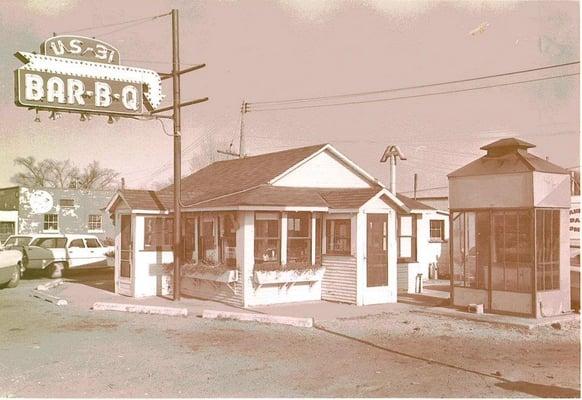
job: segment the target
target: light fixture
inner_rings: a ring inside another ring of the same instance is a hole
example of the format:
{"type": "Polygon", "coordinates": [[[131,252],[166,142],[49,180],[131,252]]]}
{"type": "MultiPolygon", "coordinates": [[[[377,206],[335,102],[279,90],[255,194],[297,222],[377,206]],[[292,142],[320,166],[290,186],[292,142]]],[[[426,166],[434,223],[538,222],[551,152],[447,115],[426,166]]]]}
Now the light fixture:
{"type": "Polygon", "coordinates": [[[61,113],[53,111],[51,111],[49,118],[50,119],[54,121],[55,120],[61,118],[61,113]]]}
{"type": "Polygon", "coordinates": [[[38,111],[38,109],[36,109],[36,115],[34,121],[35,122],[41,122],[38,111]]]}
{"type": "Polygon", "coordinates": [[[108,119],[107,123],[109,124],[113,124],[114,122],[114,120],[112,116],[110,115],[108,118],[108,119]]]}

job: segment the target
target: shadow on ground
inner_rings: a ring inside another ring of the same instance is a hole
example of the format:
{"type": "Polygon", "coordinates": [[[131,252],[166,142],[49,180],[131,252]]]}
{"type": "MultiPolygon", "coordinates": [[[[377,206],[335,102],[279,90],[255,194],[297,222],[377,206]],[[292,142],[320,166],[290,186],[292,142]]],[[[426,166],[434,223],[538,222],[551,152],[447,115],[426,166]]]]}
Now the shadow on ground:
{"type": "Polygon", "coordinates": [[[434,364],[484,377],[499,380],[494,386],[507,390],[540,397],[559,398],[580,398],[580,390],[573,389],[556,386],[539,384],[523,381],[511,381],[498,375],[483,372],[440,361],[411,354],[379,345],[364,339],[357,338],[346,334],[328,329],[320,325],[314,325],[315,329],[336,336],[353,341],[390,353],[420,361],[430,364],[434,364]]]}
{"type": "Polygon", "coordinates": [[[522,381],[513,382],[509,381],[496,383],[495,385],[501,388],[508,390],[545,398],[580,398],[581,393],[580,390],[573,389],[550,385],[546,385],[538,384],[522,381]]]}
{"type": "Polygon", "coordinates": [[[64,277],[68,282],[76,283],[113,293],[115,292],[114,276],[114,272],[112,268],[98,268],[100,269],[74,270],[68,270],[64,277]]]}

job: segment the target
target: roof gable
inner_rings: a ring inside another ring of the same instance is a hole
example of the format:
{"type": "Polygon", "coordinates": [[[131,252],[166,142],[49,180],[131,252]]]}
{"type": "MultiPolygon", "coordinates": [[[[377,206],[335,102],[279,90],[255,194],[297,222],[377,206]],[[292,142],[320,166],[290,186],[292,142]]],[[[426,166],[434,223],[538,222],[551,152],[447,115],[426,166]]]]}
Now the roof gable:
{"type": "Polygon", "coordinates": [[[369,176],[363,174],[358,168],[354,168],[354,164],[341,158],[337,151],[333,150],[331,146],[327,146],[320,151],[289,169],[269,182],[274,186],[297,187],[328,188],[370,188],[375,184],[375,180],[371,180],[369,176]]]}
{"type": "MultiPolygon", "coordinates": [[[[216,162],[182,179],[182,201],[188,205],[239,192],[267,183],[272,179],[326,146],[322,145],[311,146],[237,159],[216,162]]],[[[172,195],[173,190],[173,184],[158,192],[172,195]]]]}

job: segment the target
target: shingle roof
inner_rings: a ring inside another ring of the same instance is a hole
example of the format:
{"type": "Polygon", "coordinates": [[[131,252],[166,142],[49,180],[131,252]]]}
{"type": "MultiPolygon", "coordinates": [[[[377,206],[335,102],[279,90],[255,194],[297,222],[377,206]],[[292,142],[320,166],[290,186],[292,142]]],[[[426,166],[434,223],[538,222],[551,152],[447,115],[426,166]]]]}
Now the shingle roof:
{"type": "Polygon", "coordinates": [[[398,193],[397,194],[397,198],[407,207],[411,210],[434,210],[436,209],[432,207],[419,201],[398,193]]]}
{"type": "Polygon", "coordinates": [[[532,154],[528,153],[527,149],[535,147],[535,145],[516,138],[505,138],[481,147],[481,149],[488,151],[486,155],[448,174],[449,178],[454,177],[487,175],[530,172],[534,171],[550,173],[567,174],[566,170],[546,160],[540,158],[532,154]]]}
{"type": "Polygon", "coordinates": [[[124,201],[125,200],[130,208],[135,209],[158,210],[166,210],[172,207],[173,196],[169,196],[150,190],[139,190],[125,189],[119,191],[119,193],[124,201]]]}
{"type": "Polygon", "coordinates": [[[369,189],[347,189],[321,190],[320,194],[330,208],[335,209],[357,209],[363,205],[381,190],[381,186],[376,186],[369,189]]]}
{"type": "MultiPolygon", "coordinates": [[[[182,201],[188,205],[194,204],[221,196],[249,189],[256,186],[267,183],[299,162],[323,148],[325,144],[316,145],[243,158],[216,162],[182,179],[182,201]]],[[[173,184],[163,189],[159,193],[172,194],[173,184]]]]}
{"type": "MultiPolygon", "coordinates": [[[[357,209],[384,188],[373,182],[370,188],[351,189],[281,187],[268,184],[273,179],[326,146],[322,144],[239,159],[216,162],[182,179],[182,202],[190,207],[199,209],[221,207],[259,206],[300,207],[322,207],[334,209],[357,209]]],[[[173,186],[169,186],[157,192],[144,190],[124,190],[119,193],[132,209],[169,210],[173,208],[173,186]]],[[[396,207],[402,207],[397,203],[392,205],[396,207]]]]}
{"type": "Polygon", "coordinates": [[[479,149],[486,150],[498,148],[508,147],[525,148],[523,149],[536,147],[535,145],[516,138],[504,138],[483,146],[479,149]]]}
{"type": "Polygon", "coordinates": [[[532,154],[508,153],[501,156],[493,157],[486,155],[454,171],[446,176],[450,177],[473,176],[515,173],[536,171],[550,173],[567,174],[566,170],[548,161],[542,159],[532,154]]]}

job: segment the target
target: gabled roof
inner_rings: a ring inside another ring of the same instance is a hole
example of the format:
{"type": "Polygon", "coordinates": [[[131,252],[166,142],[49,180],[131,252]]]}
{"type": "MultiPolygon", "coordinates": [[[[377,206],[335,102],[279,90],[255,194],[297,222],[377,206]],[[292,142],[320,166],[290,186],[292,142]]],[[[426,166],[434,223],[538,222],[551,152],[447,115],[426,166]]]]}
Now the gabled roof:
{"type": "Polygon", "coordinates": [[[399,193],[398,192],[397,197],[406,207],[407,207],[411,210],[436,210],[436,209],[430,206],[412,198],[406,196],[399,193]]]}
{"type": "MultiPolygon", "coordinates": [[[[391,205],[409,211],[400,199],[387,192],[382,184],[328,144],[322,144],[238,159],[216,162],[182,179],[182,203],[189,209],[204,209],[226,207],[231,208],[251,206],[301,207],[343,209],[358,209],[381,191],[385,191],[391,205]],[[351,169],[369,183],[370,188],[347,189],[273,186],[277,180],[323,151],[328,151],[347,167],[351,169]]],[[[173,186],[169,186],[157,192],[144,190],[122,190],[110,202],[106,209],[112,211],[118,199],[122,199],[132,209],[164,211],[173,209],[173,186]]]]}
{"type": "Polygon", "coordinates": [[[173,207],[173,196],[164,194],[149,190],[142,190],[124,189],[117,192],[110,201],[106,208],[108,211],[120,200],[125,202],[130,209],[165,211],[173,207]]]}
{"type": "MultiPolygon", "coordinates": [[[[182,200],[184,204],[189,205],[249,189],[263,184],[267,184],[270,180],[286,171],[293,166],[327,145],[321,144],[319,145],[311,146],[276,152],[255,156],[216,162],[182,179],[182,200]]],[[[163,189],[159,193],[172,194],[173,184],[163,189]]]]}

